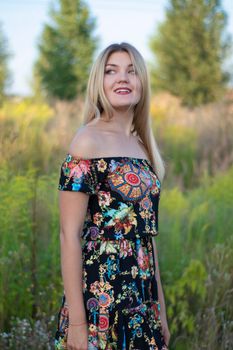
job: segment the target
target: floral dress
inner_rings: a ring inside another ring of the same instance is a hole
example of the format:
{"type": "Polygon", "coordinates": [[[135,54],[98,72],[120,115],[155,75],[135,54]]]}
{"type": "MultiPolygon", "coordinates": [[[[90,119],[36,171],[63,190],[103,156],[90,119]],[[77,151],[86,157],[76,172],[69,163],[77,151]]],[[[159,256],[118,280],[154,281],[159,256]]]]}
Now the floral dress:
{"type": "MultiPolygon", "coordinates": [[[[89,195],[88,206],[81,236],[83,272],[82,286],[86,316],[88,324],[88,350],[138,350],[167,350],[161,330],[160,308],[155,271],[155,257],[152,244],[153,236],[158,235],[158,207],[160,195],[160,182],[149,161],[145,159],[121,156],[84,159],[67,154],[61,166],[61,173],[58,187],[59,191],[80,191],[89,195]]],[[[67,336],[69,321],[68,305],[64,293],[58,315],[58,323],[55,338],[55,349],[67,349],[67,336]]]]}

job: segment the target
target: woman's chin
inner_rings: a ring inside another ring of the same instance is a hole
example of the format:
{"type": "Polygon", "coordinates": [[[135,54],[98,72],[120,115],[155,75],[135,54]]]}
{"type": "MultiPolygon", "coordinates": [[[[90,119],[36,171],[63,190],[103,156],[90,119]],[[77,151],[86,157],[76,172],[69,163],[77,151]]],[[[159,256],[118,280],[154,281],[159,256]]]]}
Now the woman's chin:
{"type": "Polygon", "coordinates": [[[128,105],[112,105],[113,109],[116,111],[120,111],[124,112],[123,111],[125,112],[133,109],[134,107],[134,105],[132,105],[126,104],[128,105]]]}

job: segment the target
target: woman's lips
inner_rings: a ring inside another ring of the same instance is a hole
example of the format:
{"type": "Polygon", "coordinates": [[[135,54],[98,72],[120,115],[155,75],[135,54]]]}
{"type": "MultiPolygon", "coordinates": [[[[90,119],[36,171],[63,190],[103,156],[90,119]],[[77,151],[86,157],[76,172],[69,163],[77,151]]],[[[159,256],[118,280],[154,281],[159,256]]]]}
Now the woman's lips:
{"type": "Polygon", "coordinates": [[[123,95],[127,95],[131,93],[132,92],[126,91],[120,91],[116,92],[116,94],[123,95]]]}
{"type": "Polygon", "coordinates": [[[131,89],[124,87],[126,88],[122,87],[120,88],[118,88],[114,90],[114,92],[120,95],[127,95],[131,93],[132,92],[131,89]]]}

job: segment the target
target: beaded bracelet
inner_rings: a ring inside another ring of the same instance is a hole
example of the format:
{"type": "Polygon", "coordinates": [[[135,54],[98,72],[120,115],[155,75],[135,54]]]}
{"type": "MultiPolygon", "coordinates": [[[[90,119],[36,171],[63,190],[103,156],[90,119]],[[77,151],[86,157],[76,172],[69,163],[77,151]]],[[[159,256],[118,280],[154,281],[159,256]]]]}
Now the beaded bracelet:
{"type": "Polygon", "coordinates": [[[79,326],[87,323],[85,320],[84,322],[78,323],[69,323],[69,326],[79,326]]]}

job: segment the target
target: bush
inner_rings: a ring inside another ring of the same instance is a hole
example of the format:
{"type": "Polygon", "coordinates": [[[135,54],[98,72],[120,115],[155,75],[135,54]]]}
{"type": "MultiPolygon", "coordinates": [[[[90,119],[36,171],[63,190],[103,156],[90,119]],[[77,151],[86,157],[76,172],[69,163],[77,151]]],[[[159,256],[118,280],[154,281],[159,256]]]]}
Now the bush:
{"type": "Polygon", "coordinates": [[[52,316],[49,321],[42,320],[30,321],[27,319],[12,318],[11,323],[11,327],[9,332],[0,333],[0,348],[7,350],[16,350],[14,349],[23,350],[47,350],[54,349],[53,342],[53,337],[54,335],[50,329],[54,329],[54,319],[52,316]]]}

